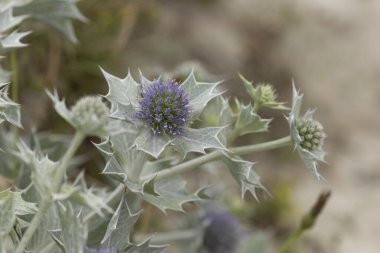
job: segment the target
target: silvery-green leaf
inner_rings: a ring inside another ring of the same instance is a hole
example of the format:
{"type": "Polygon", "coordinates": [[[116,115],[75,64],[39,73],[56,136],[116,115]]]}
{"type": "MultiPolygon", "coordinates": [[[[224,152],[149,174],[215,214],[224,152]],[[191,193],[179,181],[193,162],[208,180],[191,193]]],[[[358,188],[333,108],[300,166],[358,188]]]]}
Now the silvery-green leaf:
{"type": "Polygon", "coordinates": [[[105,167],[102,173],[107,175],[127,185],[130,190],[134,192],[142,192],[145,182],[141,182],[139,179],[143,166],[145,162],[146,154],[142,151],[138,150],[133,146],[137,133],[133,131],[128,132],[124,132],[123,134],[113,136],[108,139],[107,143],[103,143],[102,146],[105,151],[107,162],[105,167]]]}
{"type": "Polygon", "coordinates": [[[28,45],[23,43],[20,40],[29,34],[31,32],[21,32],[13,31],[12,33],[1,39],[1,47],[5,49],[13,48],[24,47],[28,45]]]}
{"type": "Polygon", "coordinates": [[[246,106],[239,103],[237,103],[238,111],[238,116],[235,125],[235,130],[240,134],[238,135],[243,135],[252,133],[263,132],[268,131],[268,127],[271,120],[265,119],[263,119],[257,114],[252,110],[252,108],[251,104],[247,105],[246,106]]]}
{"type": "Polygon", "coordinates": [[[107,227],[107,229],[102,241],[102,245],[106,248],[118,250],[122,250],[131,245],[129,240],[130,234],[134,225],[139,217],[140,212],[136,213],[131,213],[130,209],[126,201],[125,197],[123,197],[117,209],[113,215],[107,227]]]}
{"type": "Polygon", "coordinates": [[[26,17],[27,16],[21,16],[17,15],[16,18],[13,14],[13,8],[9,8],[0,12],[0,33],[3,33],[9,29],[14,27],[21,23],[26,17]]]}
{"type": "Polygon", "coordinates": [[[72,121],[72,117],[71,112],[66,106],[65,101],[64,99],[60,100],[58,94],[56,90],[55,89],[53,93],[46,91],[48,95],[52,101],[54,105],[54,107],[57,113],[63,118],[70,124],[74,127],[75,127],[72,121]]]}
{"type": "MultiPolygon", "coordinates": [[[[55,205],[52,205],[48,210],[44,216],[41,223],[36,231],[33,235],[27,247],[28,252],[35,252],[54,253],[58,253],[57,248],[54,244],[52,238],[48,232],[50,230],[60,229],[58,214],[55,205]],[[49,243],[53,243],[53,247],[47,252],[43,250],[49,243]]],[[[41,196],[38,192],[33,185],[28,186],[22,193],[22,197],[25,201],[38,203],[41,202],[41,196]]],[[[25,216],[29,218],[29,223],[32,217],[25,216]]]]}
{"type": "Polygon", "coordinates": [[[33,0],[2,0],[0,3],[0,12],[2,12],[10,8],[15,7],[22,6],[27,4],[31,2],[33,0]]]}
{"type": "Polygon", "coordinates": [[[168,247],[166,246],[154,246],[150,245],[150,241],[149,239],[139,244],[130,246],[127,250],[126,252],[129,253],[162,253],[168,247]]]}
{"type": "Polygon", "coordinates": [[[226,147],[229,142],[232,136],[233,132],[233,124],[236,120],[237,116],[234,112],[231,107],[228,99],[223,98],[223,96],[218,96],[210,102],[203,112],[202,123],[207,126],[226,126],[222,130],[219,135],[221,141],[226,147]]]}
{"type": "Polygon", "coordinates": [[[188,128],[185,133],[181,136],[177,137],[173,140],[174,148],[184,156],[190,152],[194,152],[205,153],[205,149],[212,148],[220,149],[223,150],[227,150],[218,138],[218,134],[222,131],[223,127],[205,127],[207,128],[196,129],[188,128]]]}
{"type": "Polygon", "coordinates": [[[1,243],[2,238],[8,234],[11,231],[16,220],[16,216],[14,212],[14,210],[15,202],[11,191],[7,190],[8,191],[0,192],[0,241],[1,243]]]}
{"type": "Polygon", "coordinates": [[[113,102],[115,103],[112,103],[114,109],[109,116],[113,118],[123,120],[127,120],[131,122],[132,123],[134,123],[136,113],[134,108],[132,104],[122,104],[117,102],[113,102]]]}
{"type": "Polygon", "coordinates": [[[325,152],[321,150],[319,151],[313,152],[313,153],[300,147],[298,147],[297,150],[300,155],[301,158],[306,166],[315,177],[319,180],[325,180],[323,176],[318,172],[317,167],[317,161],[324,161],[325,152]]]}
{"type": "Polygon", "coordinates": [[[33,184],[41,195],[49,194],[52,186],[52,179],[54,174],[57,166],[58,166],[58,162],[51,161],[47,156],[41,157],[37,153],[32,151],[25,143],[21,142],[17,145],[18,149],[17,152],[14,152],[15,157],[16,156],[31,168],[32,172],[31,177],[33,184]]]}
{"type": "Polygon", "coordinates": [[[76,44],[77,39],[73,30],[73,26],[70,20],[76,20],[84,22],[88,20],[80,13],[76,5],[77,0],[32,0],[29,4],[16,8],[15,9],[15,14],[20,15],[30,15],[34,18],[48,24],[60,32],[68,39],[72,42],[76,44]]]}
{"type": "Polygon", "coordinates": [[[242,199],[247,191],[248,191],[257,199],[256,189],[261,189],[268,193],[265,187],[261,184],[259,176],[254,172],[253,167],[254,163],[247,161],[243,160],[238,156],[232,156],[223,151],[223,155],[222,159],[229,169],[232,175],[237,182],[240,186],[241,194],[242,199]]]}
{"type": "Polygon", "coordinates": [[[148,154],[149,154],[155,158],[159,158],[158,157],[171,142],[170,137],[164,134],[162,135],[156,135],[149,129],[145,129],[136,139],[134,143],[137,149],[143,151],[148,154]]]}
{"type": "Polygon", "coordinates": [[[109,91],[105,97],[112,103],[111,112],[113,112],[118,108],[114,108],[117,103],[124,104],[130,104],[135,105],[139,96],[141,92],[141,88],[140,84],[135,81],[129,71],[127,76],[123,80],[106,72],[105,70],[101,69],[104,76],[107,82],[109,87],[109,91]]]}
{"type": "Polygon", "coordinates": [[[0,119],[1,121],[5,120],[16,126],[21,127],[20,116],[20,110],[19,105],[13,102],[8,96],[8,85],[6,84],[0,84],[0,119]]]}
{"type": "Polygon", "coordinates": [[[295,119],[299,117],[302,103],[303,95],[298,92],[295,86],[295,83],[293,79],[292,84],[292,106],[290,114],[290,117],[292,117],[295,119]]]}
{"type": "Polygon", "coordinates": [[[22,193],[20,192],[14,192],[9,190],[11,189],[7,189],[7,190],[0,192],[0,201],[2,201],[7,198],[10,198],[13,202],[13,206],[12,211],[15,215],[19,216],[23,215],[32,214],[36,212],[37,208],[35,203],[27,202],[21,197],[22,193]]]}
{"type": "Polygon", "coordinates": [[[222,94],[215,89],[221,82],[208,83],[204,82],[198,82],[195,77],[193,70],[187,78],[180,86],[185,92],[189,98],[189,105],[191,109],[191,115],[195,120],[199,116],[210,100],[222,94]]]}
{"type": "Polygon", "coordinates": [[[58,245],[62,248],[65,253],[78,253],[83,252],[84,247],[86,246],[87,234],[88,233],[86,225],[83,224],[81,214],[76,213],[70,203],[64,204],[58,204],[57,207],[61,228],[60,230],[52,230],[55,231],[51,234],[58,245]]]}
{"type": "Polygon", "coordinates": [[[91,189],[80,190],[78,186],[66,184],[61,186],[61,192],[53,194],[53,199],[57,201],[58,200],[70,200],[74,204],[78,204],[79,206],[83,206],[89,208],[89,211],[95,211],[100,217],[104,217],[103,209],[110,213],[114,211],[104,203],[104,199],[100,198],[93,193],[91,189]]]}
{"type": "Polygon", "coordinates": [[[179,177],[172,177],[169,179],[165,179],[155,180],[151,181],[150,188],[146,187],[142,198],[155,206],[165,213],[167,209],[179,211],[183,211],[183,204],[190,202],[194,202],[202,200],[205,196],[204,192],[205,188],[200,189],[194,193],[188,194],[185,189],[186,182],[179,177]]]}

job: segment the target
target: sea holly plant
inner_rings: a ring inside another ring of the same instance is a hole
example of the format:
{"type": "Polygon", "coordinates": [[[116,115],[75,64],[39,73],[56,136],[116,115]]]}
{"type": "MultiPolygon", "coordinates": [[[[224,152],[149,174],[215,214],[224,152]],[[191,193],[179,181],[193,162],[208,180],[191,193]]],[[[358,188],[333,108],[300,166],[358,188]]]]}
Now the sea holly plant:
{"type": "MultiPolygon", "coordinates": [[[[134,238],[135,224],[140,216],[144,202],[154,206],[165,213],[169,210],[185,212],[184,205],[191,202],[204,203],[213,197],[208,192],[212,185],[197,185],[197,190],[188,191],[185,172],[203,168],[205,164],[220,169],[225,165],[240,188],[242,199],[247,191],[258,199],[259,193],[270,194],[254,170],[255,162],[243,159],[242,155],[289,146],[294,146],[316,178],[322,178],[316,169],[316,162],[321,159],[324,136],[322,125],[312,119],[312,110],[300,117],[301,97],[293,83],[293,102],[288,117],[290,135],[279,139],[257,144],[237,146],[235,141],[240,137],[268,131],[271,120],[262,118],[258,112],[261,107],[283,110],[287,108],[263,91],[255,93],[253,104],[225,98],[220,90],[220,82],[208,83],[198,81],[193,70],[183,82],[156,79],[151,81],[141,74],[138,82],[129,74],[124,78],[116,77],[102,70],[110,90],[103,98],[99,96],[85,96],[68,108],[63,99],[59,99],[57,91],[47,92],[57,113],[76,131],[64,154],[57,160],[51,160],[37,138],[32,142],[21,141],[10,155],[29,171],[29,184],[23,188],[8,189],[0,193],[0,204],[2,212],[0,241],[8,242],[10,250],[3,247],[3,252],[9,251],[19,253],[27,251],[36,252],[128,252],[145,253],[164,252],[171,240],[156,244],[154,236],[134,238]],[[79,145],[89,136],[96,136],[100,141],[94,144],[106,161],[101,175],[113,182],[109,189],[88,187],[83,173],[79,174],[74,181],[66,176],[79,145]]],[[[208,227],[197,226],[197,231],[204,230],[206,236],[208,227]]],[[[250,89],[244,78],[245,89],[250,89]]],[[[230,248],[237,251],[238,244],[230,248]]],[[[2,117],[11,122],[10,117],[2,117]]]]}
{"type": "MultiPolygon", "coordinates": [[[[138,223],[145,206],[153,206],[169,216],[168,210],[185,212],[190,203],[197,203],[193,208],[199,209],[212,198],[213,183],[219,183],[211,176],[206,180],[191,183],[189,172],[211,167],[215,171],[227,169],[236,183],[242,199],[248,193],[258,199],[263,195],[270,195],[254,169],[257,163],[242,157],[254,153],[290,146],[298,152],[308,169],[319,179],[323,178],[317,170],[317,161],[324,161],[323,143],[326,135],[321,124],[313,119],[313,110],[308,110],[302,117],[301,110],[302,96],[293,85],[293,100],[290,108],[278,101],[274,86],[263,83],[254,85],[241,75],[242,83],[251,101],[247,103],[237,98],[227,98],[221,81],[203,82],[197,79],[194,69],[184,80],[148,79],[141,74],[135,79],[130,72],[124,79],[102,71],[109,89],[105,96],[84,96],[71,106],[67,106],[64,99],[60,99],[56,90],[47,92],[57,113],[75,130],[74,135],[61,135],[37,133],[25,129],[20,135],[17,129],[21,128],[20,105],[8,97],[10,73],[0,68],[0,175],[8,180],[9,187],[0,192],[0,253],[21,253],[28,252],[51,253],[65,252],[160,253],[165,251],[172,242],[184,235],[188,238],[196,238],[201,252],[239,252],[238,237],[244,234],[237,221],[224,212],[214,211],[203,216],[193,228],[189,227],[187,231],[196,231],[197,236],[193,237],[194,233],[171,232],[171,236],[155,235],[147,235],[138,223]],[[289,126],[289,136],[256,144],[238,145],[237,139],[269,131],[271,119],[263,118],[260,112],[262,108],[282,111],[286,116],[289,126]],[[105,160],[99,176],[106,185],[102,187],[89,185],[86,174],[78,171],[83,160],[92,158],[87,154],[78,154],[78,149],[89,136],[105,160]],[[230,226],[229,233],[217,233],[224,224],[230,226]]],[[[0,56],[27,45],[21,41],[29,32],[19,32],[19,25],[30,17],[49,24],[62,33],[73,42],[77,41],[70,21],[75,20],[86,21],[73,0],[5,0],[0,3],[0,56]]],[[[12,93],[17,95],[17,82],[13,79],[12,93]]],[[[17,65],[12,57],[12,67],[17,65]]]]}

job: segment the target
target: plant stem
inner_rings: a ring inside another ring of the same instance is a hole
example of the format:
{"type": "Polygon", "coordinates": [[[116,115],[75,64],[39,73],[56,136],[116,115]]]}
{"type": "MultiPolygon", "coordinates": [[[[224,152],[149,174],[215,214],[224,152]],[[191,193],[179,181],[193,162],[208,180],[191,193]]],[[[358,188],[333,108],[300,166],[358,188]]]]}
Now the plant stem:
{"type": "Polygon", "coordinates": [[[156,233],[151,235],[145,236],[138,234],[136,237],[137,240],[140,241],[147,237],[152,239],[149,240],[152,244],[156,244],[159,245],[171,243],[174,241],[178,241],[189,240],[194,238],[199,234],[199,230],[193,229],[188,229],[186,230],[171,232],[156,233]]]}
{"type": "Polygon", "coordinates": [[[70,161],[75,153],[77,149],[78,149],[85,137],[85,136],[82,132],[78,131],[77,130],[74,136],[68,149],[64,155],[56,170],[56,171],[55,175],[53,179],[52,190],[53,193],[59,191],[60,186],[70,161]]]}
{"type": "MultiPolygon", "coordinates": [[[[52,193],[56,193],[60,189],[61,183],[69,163],[78,148],[86,136],[82,132],[77,131],[74,136],[68,149],[64,155],[56,170],[56,173],[53,179],[52,190],[51,188],[52,193]]],[[[23,253],[27,245],[35,232],[38,228],[46,213],[52,203],[52,199],[50,194],[50,196],[43,198],[37,212],[34,216],[28,228],[24,234],[14,253],[23,253]]]]}
{"type": "MultiPolygon", "coordinates": [[[[188,171],[195,169],[199,166],[205,163],[216,160],[224,154],[219,151],[214,151],[210,153],[203,156],[198,157],[192,160],[174,166],[156,173],[156,179],[162,179],[177,175],[182,173],[188,171]]],[[[293,142],[290,136],[289,136],[275,140],[263,143],[244,146],[231,148],[230,149],[231,152],[236,155],[243,155],[251,153],[279,148],[287,146],[292,145],[293,142]]],[[[146,177],[141,180],[149,179],[146,177]]]]}
{"type": "Polygon", "coordinates": [[[299,228],[292,233],[282,246],[279,251],[279,253],[290,253],[294,245],[300,238],[304,231],[300,226],[299,228]]]}

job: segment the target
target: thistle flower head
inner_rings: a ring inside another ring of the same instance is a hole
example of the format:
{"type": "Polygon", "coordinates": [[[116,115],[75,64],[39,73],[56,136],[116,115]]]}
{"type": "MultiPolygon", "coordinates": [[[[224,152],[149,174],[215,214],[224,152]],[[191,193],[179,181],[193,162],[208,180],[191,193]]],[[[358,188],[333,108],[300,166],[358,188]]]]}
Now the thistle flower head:
{"type": "Polygon", "coordinates": [[[237,219],[232,215],[228,212],[224,211],[207,211],[203,218],[203,220],[206,225],[205,231],[204,232],[203,245],[207,253],[233,253],[237,248],[244,234],[242,229],[237,219]]]}
{"type": "Polygon", "coordinates": [[[71,108],[72,118],[72,123],[79,129],[87,133],[93,132],[94,126],[98,126],[95,128],[100,128],[106,124],[108,120],[108,109],[106,105],[102,102],[100,97],[92,96],[87,96],[78,100],[76,104],[71,108]]]}
{"type": "Polygon", "coordinates": [[[322,125],[317,121],[310,119],[300,119],[296,121],[296,124],[297,130],[301,140],[299,145],[304,149],[305,149],[311,152],[315,151],[321,148],[324,140],[325,136],[322,125]]]}
{"type": "Polygon", "coordinates": [[[139,102],[139,107],[136,113],[137,118],[144,121],[152,130],[155,135],[159,135],[166,134],[170,136],[176,136],[184,134],[184,129],[187,125],[189,121],[190,112],[189,99],[187,95],[181,87],[176,82],[160,82],[158,81],[142,90],[141,99],[139,102]]]}
{"type": "Polygon", "coordinates": [[[259,97],[258,95],[259,103],[264,105],[272,103],[276,101],[277,97],[275,90],[271,84],[261,83],[259,84],[258,84],[256,88],[258,91],[259,97]]]}
{"type": "Polygon", "coordinates": [[[159,80],[151,81],[141,75],[141,82],[136,82],[129,73],[125,78],[121,79],[111,75],[104,71],[103,72],[109,86],[109,93],[105,96],[111,103],[110,117],[131,123],[136,127],[137,133],[132,146],[156,158],[164,151],[167,146],[171,146],[184,157],[190,152],[197,152],[204,153],[206,149],[212,148],[221,149],[226,149],[217,136],[222,131],[223,127],[209,127],[198,129],[191,128],[191,121],[197,120],[209,101],[221,94],[216,88],[221,82],[216,82],[210,83],[197,81],[193,72],[181,83],[176,83],[172,81],[163,82],[159,80]]]}
{"type": "Polygon", "coordinates": [[[271,108],[272,109],[287,110],[290,108],[285,107],[282,102],[278,102],[277,100],[277,96],[276,92],[274,88],[271,84],[265,83],[259,83],[255,86],[241,75],[240,76],[240,77],[245,87],[247,92],[250,96],[254,102],[257,109],[263,107],[271,108]]]}

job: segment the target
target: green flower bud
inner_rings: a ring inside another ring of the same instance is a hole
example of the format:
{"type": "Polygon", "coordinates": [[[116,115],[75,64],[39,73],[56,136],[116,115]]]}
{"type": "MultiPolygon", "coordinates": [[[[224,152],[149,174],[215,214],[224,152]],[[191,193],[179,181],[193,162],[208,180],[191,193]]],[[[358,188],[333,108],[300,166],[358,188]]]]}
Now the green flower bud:
{"type": "Polygon", "coordinates": [[[105,126],[108,121],[108,109],[106,105],[102,102],[100,97],[92,96],[87,96],[78,100],[76,104],[71,108],[72,118],[72,123],[78,130],[82,131],[87,134],[95,134],[105,126]]]}
{"type": "Polygon", "coordinates": [[[260,83],[262,84],[258,84],[256,88],[257,92],[257,96],[258,102],[259,103],[263,105],[271,104],[276,102],[277,96],[275,90],[271,84],[270,84],[260,83]]]}
{"type": "Polygon", "coordinates": [[[323,143],[323,140],[325,135],[323,131],[323,129],[320,123],[314,120],[308,119],[299,119],[296,123],[298,133],[301,139],[300,146],[305,149],[311,152],[312,152],[320,148],[323,143]]]}

